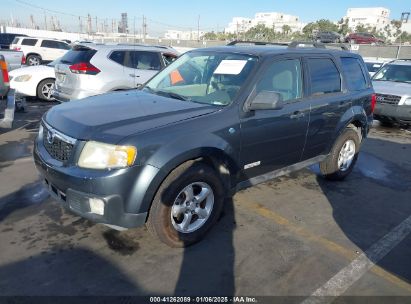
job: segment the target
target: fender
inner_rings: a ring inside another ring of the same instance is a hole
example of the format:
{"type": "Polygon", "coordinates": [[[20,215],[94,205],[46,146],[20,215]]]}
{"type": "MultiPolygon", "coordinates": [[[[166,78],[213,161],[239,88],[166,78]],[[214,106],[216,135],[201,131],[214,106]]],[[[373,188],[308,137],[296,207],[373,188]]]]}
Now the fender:
{"type": "MultiPolygon", "coordinates": [[[[363,107],[359,105],[354,105],[348,109],[341,117],[340,121],[338,123],[335,131],[334,138],[337,139],[342,133],[348,125],[353,124],[361,127],[361,134],[364,139],[366,137],[369,129],[367,115],[363,107]]],[[[330,151],[334,143],[333,141],[327,149],[327,151],[330,151]]]]}
{"type": "Polygon", "coordinates": [[[238,157],[238,149],[234,149],[228,142],[217,136],[212,134],[207,134],[207,140],[198,136],[198,140],[193,141],[182,138],[172,143],[162,147],[153,154],[146,164],[150,167],[157,168],[157,171],[145,176],[144,184],[150,184],[145,192],[138,191],[140,181],[137,181],[132,191],[134,199],[141,204],[133,204],[133,209],[138,207],[138,210],[127,210],[128,212],[137,213],[148,212],[155,194],[163,181],[176,167],[188,161],[193,160],[202,159],[218,170],[222,177],[222,181],[228,193],[235,184],[237,175],[239,168],[237,163],[238,157]],[[208,145],[204,146],[205,141],[208,145]]]}

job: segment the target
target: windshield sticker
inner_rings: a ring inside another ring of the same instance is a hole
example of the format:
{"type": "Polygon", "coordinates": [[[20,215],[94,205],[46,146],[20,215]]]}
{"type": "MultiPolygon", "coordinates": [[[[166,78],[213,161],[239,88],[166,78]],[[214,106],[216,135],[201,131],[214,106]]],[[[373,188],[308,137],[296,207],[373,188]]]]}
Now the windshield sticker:
{"type": "Polygon", "coordinates": [[[236,75],[240,74],[244,67],[247,62],[247,60],[222,60],[221,62],[214,72],[214,74],[223,74],[236,75]]]}
{"type": "Polygon", "coordinates": [[[178,69],[174,70],[170,73],[170,77],[171,85],[175,85],[179,83],[184,82],[184,80],[179,71],[177,70],[178,69]]]}

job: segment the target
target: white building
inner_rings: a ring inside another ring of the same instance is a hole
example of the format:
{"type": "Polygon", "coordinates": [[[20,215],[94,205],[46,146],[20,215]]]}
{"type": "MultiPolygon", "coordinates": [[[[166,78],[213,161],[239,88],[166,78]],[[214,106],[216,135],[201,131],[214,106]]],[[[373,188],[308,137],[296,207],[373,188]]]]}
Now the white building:
{"type": "Polygon", "coordinates": [[[283,26],[287,25],[291,28],[291,32],[298,32],[302,30],[305,24],[299,21],[299,17],[297,16],[289,15],[277,12],[259,12],[261,13],[256,13],[253,19],[241,17],[234,17],[233,19],[225,29],[225,33],[240,33],[248,31],[252,27],[259,25],[263,25],[269,28],[273,28],[277,32],[283,32],[283,26]]]}
{"type": "Polygon", "coordinates": [[[203,37],[205,33],[204,31],[197,32],[199,31],[189,31],[171,30],[167,30],[165,33],[164,37],[165,39],[178,40],[196,40],[201,39],[202,35],[203,37]]]}
{"type": "Polygon", "coordinates": [[[366,27],[376,28],[377,31],[382,29],[390,23],[390,10],[386,8],[380,7],[373,7],[371,8],[350,8],[347,10],[347,14],[344,18],[344,20],[348,20],[348,25],[353,31],[358,25],[362,25],[366,27]]]}
{"type": "Polygon", "coordinates": [[[238,17],[234,17],[227,27],[224,29],[225,33],[231,33],[233,34],[238,33],[242,33],[248,31],[252,26],[252,19],[250,18],[238,17]]]}

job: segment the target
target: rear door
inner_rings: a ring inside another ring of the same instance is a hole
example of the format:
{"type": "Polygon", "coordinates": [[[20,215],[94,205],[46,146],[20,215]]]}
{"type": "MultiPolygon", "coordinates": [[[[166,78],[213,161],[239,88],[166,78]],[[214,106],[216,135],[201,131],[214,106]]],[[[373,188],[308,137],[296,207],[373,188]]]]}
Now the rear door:
{"type": "Polygon", "coordinates": [[[129,52],[130,56],[129,55],[130,64],[126,64],[127,72],[130,76],[134,78],[134,85],[135,87],[146,82],[162,69],[160,53],[152,51],[141,51],[133,50],[129,52]]]}
{"type": "Polygon", "coordinates": [[[323,54],[321,55],[312,55],[304,58],[305,64],[306,77],[308,82],[308,90],[310,106],[310,122],[307,134],[307,139],[302,159],[304,160],[328,153],[327,149],[334,140],[336,128],[344,112],[351,106],[348,94],[342,90],[342,86],[341,73],[335,58],[331,55],[323,54]]]}

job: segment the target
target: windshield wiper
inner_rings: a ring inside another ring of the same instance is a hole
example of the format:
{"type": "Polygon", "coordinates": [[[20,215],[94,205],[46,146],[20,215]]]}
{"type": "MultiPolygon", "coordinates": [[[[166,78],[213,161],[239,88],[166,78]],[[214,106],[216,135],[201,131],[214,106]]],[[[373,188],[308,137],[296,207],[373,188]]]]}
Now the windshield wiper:
{"type": "Polygon", "coordinates": [[[181,100],[185,101],[189,101],[190,99],[182,95],[172,92],[157,90],[155,90],[150,87],[146,86],[145,88],[146,88],[152,93],[163,96],[170,97],[172,98],[181,100]]]}

